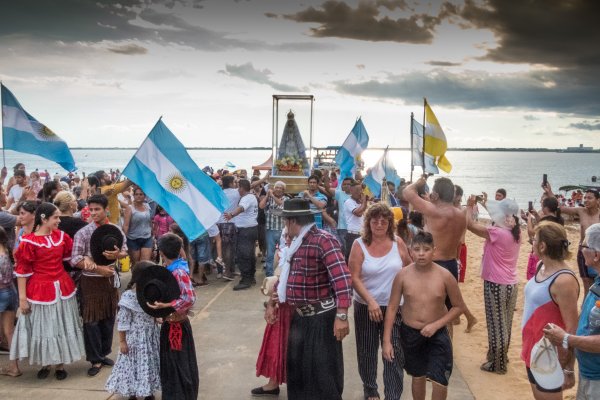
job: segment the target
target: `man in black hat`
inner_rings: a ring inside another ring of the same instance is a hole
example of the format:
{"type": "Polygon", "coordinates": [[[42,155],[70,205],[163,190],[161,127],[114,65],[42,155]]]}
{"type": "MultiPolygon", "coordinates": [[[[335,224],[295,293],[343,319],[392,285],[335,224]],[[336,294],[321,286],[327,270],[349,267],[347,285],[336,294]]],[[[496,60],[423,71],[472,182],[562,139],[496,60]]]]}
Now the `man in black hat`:
{"type": "MultiPolygon", "coordinates": [[[[286,252],[287,265],[283,266],[277,293],[280,302],[285,302],[296,308],[289,332],[287,359],[287,377],[288,399],[314,399],[341,400],[343,390],[343,357],[341,341],[349,332],[347,316],[352,296],[351,276],[338,241],[333,235],[315,226],[314,214],[320,210],[310,210],[309,200],[295,198],[285,202],[283,210],[279,213],[284,219],[284,223],[292,242],[286,252]]],[[[274,303],[271,299],[267,306],[267,318],[275,317],[274,303]]]]}
{"type": "Polygon", "coordinates": [[[77,232],[74,237],[71,262],[72,266],[84,270],[80,281],[81,301],[81,311],[83,319],[84,337],[86,353],[86,358],[92,365],[88,372],[88,376],[95,376],[104,365],[111,366],[115,363],[106,356],[112,352],[113,329],[118,301],[118,292],[119,280],[113,263],[127,256],[127,248],[124,234],[117,226],[110,223],[107,217],[108,199],[103,195],[94,195],[88,199],[88,205],[91,216],[92,222],[77,232]],[[100,228],[107,229],[107,236],[111,234],[112,249],[100,249],[98,254],[93,257],[94,246],[101,246],[103,243],[92,243],[92,237],[95,231],[100,228]],[[119,242],[120,246],[114,244],[119,242]]]}
{"type": "Polygon", "coordinates": [[[163,400],[196,400],[198,396],[199,378],[192,328],[188,316],[188,312],[194,304],[196,299],[187,262],[179,256],[182,244],[182,240],[176,234],[168,233],[159,238],[158,249],[166,269],[173,274],[179,285],[179,292],[177,298],[167,303],[157,301],[146,305],[154,310],[169,309],[173,311],[164,318],[160,334],[160,372],[163,400]]]}

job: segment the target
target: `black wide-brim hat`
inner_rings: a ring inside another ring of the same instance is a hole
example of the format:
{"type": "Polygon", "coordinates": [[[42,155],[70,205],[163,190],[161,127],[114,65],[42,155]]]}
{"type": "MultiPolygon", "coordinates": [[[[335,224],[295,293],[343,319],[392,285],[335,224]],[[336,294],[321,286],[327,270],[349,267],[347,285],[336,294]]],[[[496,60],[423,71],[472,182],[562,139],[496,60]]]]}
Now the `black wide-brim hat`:
{"type": "Polygon", "coordinates": [[[114,251],[116,246],[119,250],[122,248],[124,240],[123,234],[119,228],[112,224],[104,224],[96,229],[92,234],[90,241],[90,249],[93,261],[98,265],[112,265],[116,260],[108,260],[102,253],[105,251],[114,251]]]}
{"type": "Polygon", "coordinates": [[[151,316],[157,318],[164,318],[175,311],[174,307],[170,307],[159,309],[153,309],[147,305],[152,304],[157,301],[163,303],[169,303],[180,297],[180,290],[178,282],[171,272],[164,267],[157,265],[150,265],[144,268],[136,283],[136,293],[138,302],[144,311],[151,316]]]}
{"type": "Polygon", "coordinates": [[[322,210],[310,210],[310,203],[308,200],[301,198],[294,198],[284,202],[283,209],[278,209],[272,210],[272,214],[285,218],[317,214],[322,212],[322,210]]]}

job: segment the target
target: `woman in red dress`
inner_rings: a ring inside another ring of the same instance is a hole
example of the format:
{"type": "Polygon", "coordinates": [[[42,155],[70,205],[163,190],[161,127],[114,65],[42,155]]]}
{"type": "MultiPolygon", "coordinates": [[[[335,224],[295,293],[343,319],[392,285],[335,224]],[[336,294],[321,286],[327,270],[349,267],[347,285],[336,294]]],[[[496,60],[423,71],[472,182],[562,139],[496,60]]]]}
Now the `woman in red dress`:
{"type": "Polygon", "coordinates": [[[80,360],[85,353],[81,320],[75,295],[76,289],[73,281],[63,266],[63,259],[69,259],[72,251],[72,239],[58,228],[60,211],[52,204],[43,202],[36,210],[33,232],[23,236],[15,254],[16,265],[15,272],[18,282],[20,316],[17,323],[11,346],[10,360],[29,358],[29,364],[41,364],[43,368],[36,373],[39,380],[49,376],[51,364],[56,366],[55,377],[61,381],[68,376],[62,364],[80,360]]]}
{"type": "MultiPolygon", "coordinates": [[[[267,311],[265,311],[265,319],[267,323],[263,336],[263,340],[256,364],[256,376],[263,376],[269,379],[269,383],[251,390],[251,394],[256,396],[269,395],[278,395],[280,391],[279,386],[287,381],[287,373],[286,369],[287,359],[287,345],[288,335],[294,308],[284,303],[280,303],[276,299],[277,309],[274,319],[269,317],[267,311]]],[[[280,252],[276,252],[276,260],[273,262],[281,267],[281,263],[279,263],[280,252]]],[[[284,233],[286,240],[286,246],[289,246],[291,239],[284,233]]],[[[277,291],[274,290],[273,298],[277,298],[277,291]]]]}

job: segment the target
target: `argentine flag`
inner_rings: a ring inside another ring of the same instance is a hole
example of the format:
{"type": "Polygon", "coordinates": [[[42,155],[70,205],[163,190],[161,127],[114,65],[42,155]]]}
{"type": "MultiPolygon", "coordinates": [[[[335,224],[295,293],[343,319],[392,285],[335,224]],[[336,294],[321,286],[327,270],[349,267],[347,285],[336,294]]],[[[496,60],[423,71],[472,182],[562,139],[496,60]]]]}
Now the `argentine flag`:
{"type": "Polygon", "coordinates": [[[351,177],[354,178],[358,159],[363,151],[368,147],[369,137],[365,128],[360,117],[356,122],[350,133],[344,142],[336,155],[335,160],[340,169],[340,173],[339,180],[340,182],[347,177],[351,177]]]}
{"type": "Polygon", "coordinates": [[[2,111],[2,124],[3,148],[25,153],[37,155],[57,163],[70,172],[76,170],[74,159],[65,141],[58,136],[46,126],[38,121],[23,109],[13,94],[3,85],[1,85],[2,111]]]}
{"type": "Polygon", "coordinates": [[[229,205],[227,199],[218,184],[211,178],[199,169],[187,152],[185,148],[160,119],[154,127],[123,171],[125,176],[142,188],[145,193],[167,211],[191,241],[203,234],[211,226],[216,223],[220,216],[229,205]]]}
{"type": "Polygon", "coordinates": [[[384,176],[388,182],[393,182],[397,188],[400,182],[400,178],[397,174],[396,170],[391,160],[388,160],[388,149],[386,149],[382,157],[378,161],[370,170],[364,180],[364,182],[374,196],[380,197],[381,193],[381,186],[384,176]]]}

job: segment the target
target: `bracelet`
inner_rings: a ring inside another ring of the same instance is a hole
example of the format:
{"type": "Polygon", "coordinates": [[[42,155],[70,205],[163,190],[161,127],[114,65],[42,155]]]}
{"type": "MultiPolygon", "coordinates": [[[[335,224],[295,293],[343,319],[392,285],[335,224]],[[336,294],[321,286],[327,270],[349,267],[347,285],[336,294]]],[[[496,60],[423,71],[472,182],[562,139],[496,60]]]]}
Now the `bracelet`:
{"type": "Polygon", "coordinates": [[[572,375],[574,374],[574,370],[563,369],[563,372],[568,375],[572,375]]]}

